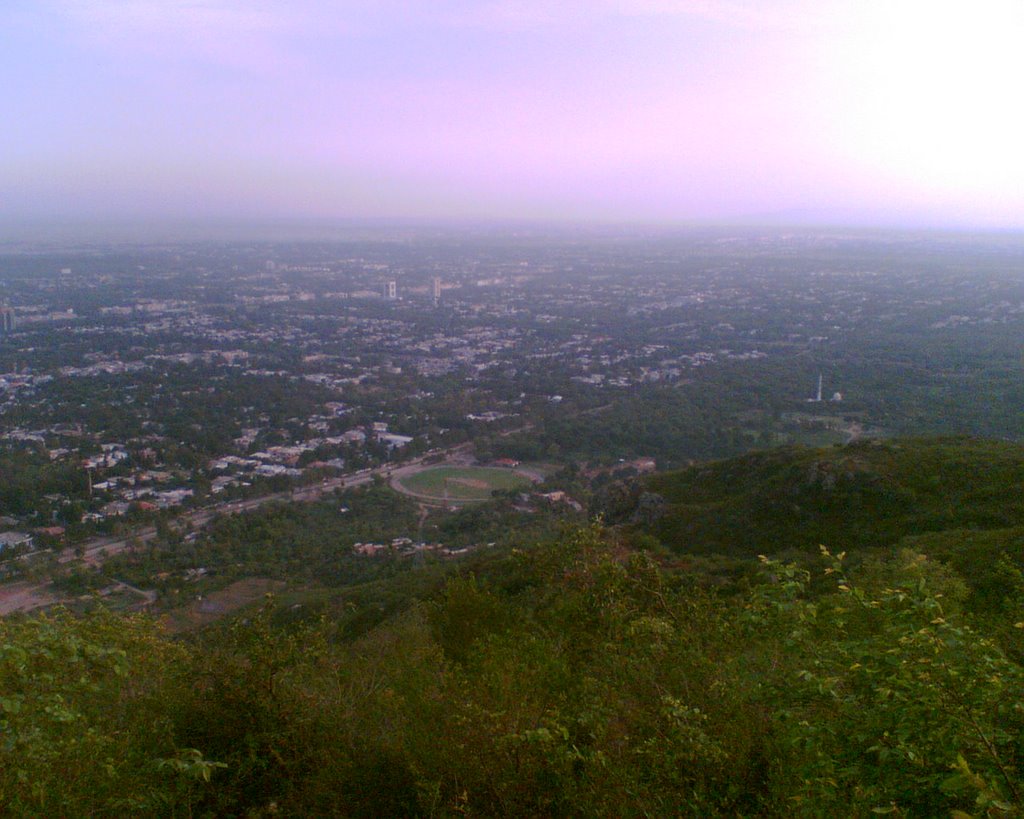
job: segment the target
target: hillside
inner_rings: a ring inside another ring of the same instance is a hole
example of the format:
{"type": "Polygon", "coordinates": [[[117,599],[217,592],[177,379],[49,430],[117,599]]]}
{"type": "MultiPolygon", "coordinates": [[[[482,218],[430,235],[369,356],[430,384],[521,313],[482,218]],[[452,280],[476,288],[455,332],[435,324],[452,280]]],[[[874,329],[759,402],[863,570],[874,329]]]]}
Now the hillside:
{"type": "Polygon", "coordinates": [[[960,530],[973,531],[1001,530],[1024,525],[1024,445],[960,437],[874,441],[819,449],[788,447],[705,464],[651,477],[643,488],[664,500],[659,505],[660,516],[647,528],[673,550],[680,553],[723,554],[739,557],[795,551],[816,553],[820,544],[835,552],[896,545],[902,538],[960,530]]]}
{"type": "Polygon", "coordinates": [[[727,587],[705,581],[699,561],[663,560],[629,547],[644,526],[567,528],[558,538],[477,553],[465,561],[380,575],[317,606],[270,598],[232,623],[220,623],[184,637],[170,635],[150,618],[91,612],[0,620],[0,800],[9,815],[282,816],[866,816],[1019,815],[1024,803],[1024,575],[1020,572],[1024,448],[967,439],[930,439],[823,449],[776,450],[654,477],[637,491],[636,506],[678,552],[733,555],[744,581],[727,587]],[[792,551],[816,557],[800,564],[743,558],[745,554],[792,551]],[[848,561],[818,549],[822,542],[858,550],[848,561]]]}

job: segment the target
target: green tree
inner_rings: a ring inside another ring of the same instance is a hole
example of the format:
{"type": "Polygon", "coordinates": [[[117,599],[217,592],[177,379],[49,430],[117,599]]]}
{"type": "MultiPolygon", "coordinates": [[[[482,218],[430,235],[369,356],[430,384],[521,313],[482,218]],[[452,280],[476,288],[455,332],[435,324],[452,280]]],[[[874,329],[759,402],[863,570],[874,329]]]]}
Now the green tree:
{"type": "Polygon", "coordinates": [[[1017,751],[1024,681],[1021,668],[1007,658],[994,642],[975,631],[947,607],[924,573],[906,571],[890,585],[870,590],[848,578],[841,558],[823,552],[835,591],[821,597],[808,596],[808,571],[764,560],[768,581],[757,588],[748,613],[758,633],[776,647],[770,658],[775,670],[763,682],[767,703],[774,709],[779,755],[775,787],[794,804],[798,813],[817,815],[837,810],[938,815],[954,810],[1018,810],[1022,803],[1017,751]]]}

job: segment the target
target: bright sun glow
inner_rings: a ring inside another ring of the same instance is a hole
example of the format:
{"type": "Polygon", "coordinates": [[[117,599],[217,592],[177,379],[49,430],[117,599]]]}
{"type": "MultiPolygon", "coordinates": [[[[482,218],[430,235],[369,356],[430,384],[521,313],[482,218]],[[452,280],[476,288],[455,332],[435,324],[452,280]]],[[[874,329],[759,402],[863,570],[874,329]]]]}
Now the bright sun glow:
{"type": "Polygon", "coordinates": [[[1007,2],[891,2],[861,5],[852,35],[838,53],[848,72],[849,99],[836,101],[844,107],[848,148],[886,172],[939,193],[946,191],[999,192],[1018,199],[1024,186],[1024,109],[1021,105],[1021,83],[1024,78],[1024,4],[1018,0],[1007,2]]]}

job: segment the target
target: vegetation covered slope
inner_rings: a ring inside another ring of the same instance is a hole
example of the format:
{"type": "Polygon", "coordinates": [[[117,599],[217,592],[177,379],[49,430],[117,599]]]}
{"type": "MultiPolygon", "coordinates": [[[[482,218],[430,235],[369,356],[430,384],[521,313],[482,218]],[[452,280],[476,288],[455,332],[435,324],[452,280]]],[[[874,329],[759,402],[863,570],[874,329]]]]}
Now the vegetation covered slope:
{"type": "Polygon", "coordinates": [[[669,547],[680,552],[752,556],[794,550],[815,552],[822,543],[834,551],[893,545],[906,536],[954,530],[988,530],[1024,525],[1024,445],[967,438],[939,438],[874,441],[820,449],[786,447],[653,476],[645,488],[664,499],[664,512],[652,529],[669,547]]]}
{"type": "MultiPolygon", "coordinates": [[[[1016,815],[1024,808],[1024,609],[1024,583],[1010,529],[912,531],[908,521],[938,506],[939,492],[923,493],[920,507],[893,504],[875,525],[893,547],[855,562],[819,550],[805,566],[753,559],[742,580],[725,590],[625,546],[636,539],[593,526],[532,547],[493,553],[447,579],[419,586],[392,616],[366,630],[352,631],[341,614],[303,619],[269,601],[260,611],[184,642],[171,640],[152,623],[100,614],[77,620],[64,616],[8,621],[0,629],[0,798],[9,813],[24,815],[410,816],[745,815],[749,816],[1016,815]],[[968,605],[979,578],[911,547],[951,550],[958,531],[1002,568],[983,612],[968,605]]],[[[730,468],[746,476],[746,497],[758,497],[758,478],[740,462],[760,468],[763,497],[785,489],[786,479],[845,451],[775,453],[708,466],[708,500],[714,477],[723,496],[730,468]]],[[[892,463],[948,463],[959,442],[925,441],[873,448],[863,463],[897,485],[914,486],[914,471],[892,463]]],[[[1012,447],[964,441],[959,496],[989,502],[965,477],[987,450],[1004,480],[1017,475],[1012,447]]],[[[658,525],[668,527],[682,501],[667,491],[681,476],[663,478],[667,506],[658,525]]],[[[872,516],[851,504],[850,525],[867,526],[872,516]]],[[[735,524],[723,517],[722,543],[735,524]]]]}
{"type": "Polygon", "coordinates": [[[639,554],[627,554],[595,529],[495,562],[489,578],[453,577],[440,592],[356,639],[345,639],[329,619],[287,628],[274,627],[271,607],[190,644],[177,644],[138,619],[114,630],[108,617],[34,619],[3,627],[0,795],[12,815],[422,816],[839,815],[944,815],[954,810],[999,816],[1021,808],[1024,671],[1011,655],[1019,645],[1019,630],[993,639],[958,611],[959,580],[921,557],[881,563],[850,578],[838,558],[826,558],[827,583],[813,590],[806,570],[768,562],[745,593],[719,600],[639,554]]]}

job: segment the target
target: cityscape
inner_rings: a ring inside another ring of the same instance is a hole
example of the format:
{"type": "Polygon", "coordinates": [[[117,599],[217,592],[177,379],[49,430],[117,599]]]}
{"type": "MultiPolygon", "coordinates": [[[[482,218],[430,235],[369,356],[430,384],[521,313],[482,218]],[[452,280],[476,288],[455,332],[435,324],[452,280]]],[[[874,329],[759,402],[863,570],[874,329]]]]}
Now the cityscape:
{"type": "MultiPolygon", "coordinates": [[[[658,235],[550,236],[417,235],[331,243],[174,245],[61,251],[25,249],[5,255],[3,344],[0,348],[0,439],[7,465],[33,477],[8,485],[1,537],[8,557],[42,546],[65,549],[188,511],[370,473],[428,459],[487,465],[511,459],[545,464],[535,480],[571,464],[579,484],[567,510],[587,508],[594,492],[584,476],[615,464],[647,459],[662,469],[785,442],[822,443],[930,431],[1006,435],[1016,431],[1022,385],[1005,367],[1018,367],[1016,338],[1024,318],[1024,286],[1012,275],[1024,249],[1014,241],[951,236],[938,245],[911,234],[878,237],[824,232],[718,232],[658,235]],[[979,407],[979,382],[992,395],[979,407]]],[[[7,571],[19,575],[27,561],[7,559],[7,571]]]]}

